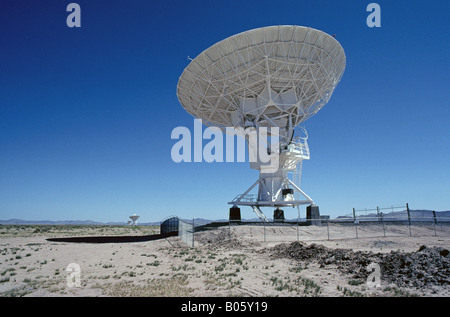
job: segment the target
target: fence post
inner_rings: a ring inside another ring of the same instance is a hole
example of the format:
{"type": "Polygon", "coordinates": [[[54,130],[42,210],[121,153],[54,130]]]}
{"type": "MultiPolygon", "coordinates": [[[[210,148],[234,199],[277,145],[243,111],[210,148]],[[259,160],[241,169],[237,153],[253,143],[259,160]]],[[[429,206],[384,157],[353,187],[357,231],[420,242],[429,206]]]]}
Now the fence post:
{"type": "Polygon", "coordinates": [[[264,242],[266,242],[266,227],[265,222],[266,224],[265,220],[263,220],[264,228],[264,242]]]}
{"type": "Polygon", "coordinates": [[[409,229],[410,237],[412,236],[411,231],[411,224],[410,211],[408,203],[406,203],[407,213],[408,219],[409,229]]]}
{"type": "Polygon", "coordinates": [[[381,220],[383,227],[383,233],[384,237],[386,237],[385,230],[385,226],[384,221],[383,212],[380,213],[381,219],[381,220]]]}
{"type": "Polygon", "coordinates": [[[300,209],[298,204],[297,206],[297,213],[298,211],[297,216],[297,241],[299,241],[299,227],[300,213],[300,209]]]}
{"type": "Polygon", "coordinates": [[[194,242],[195,228],[194,219],[193,217],[192,226],[192,247],[194,247],[194,242]]]}
{"type": "Polygon", "coordinates": [[[331,219],[328,219],[326,220],[327,224],[327,228],[328,242],[330,240],[329,229],[329,220],[331,219]]]}
{"type": "Polygon", "coordinates": [[[353,212],[354,224],[355,228],[356,238],[358,238],[358,233],[356,219],[356,215],[355,208],[353,208],[353,212]]]}
{"type": "Polygon", "coordinates": [[[436,226],[437,222],[436,215],[435,211],[433,209],[433,224],[435,236],[437,236],[436,230],[436,226]]]}

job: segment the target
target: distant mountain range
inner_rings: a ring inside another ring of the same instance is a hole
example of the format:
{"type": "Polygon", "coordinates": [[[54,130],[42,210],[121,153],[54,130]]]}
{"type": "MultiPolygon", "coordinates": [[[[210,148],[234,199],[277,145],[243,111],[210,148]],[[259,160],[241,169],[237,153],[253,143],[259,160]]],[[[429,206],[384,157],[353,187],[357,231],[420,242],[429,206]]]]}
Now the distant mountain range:
{"type": "MultiPolygon", "coordinates": [[[[127,222],[100,222],[89,220],[63,220],[59,221],[43,220],[32,220],[12,219],[7,220],[0,220],[0,225],[127,225],[127,222]]],[[[195,225],[202,225],[213,222],[218,221],[229,221],[227,220],[211,220],[199,218],[194,219],[195,225]]],[[[158,221],[156,222],[138,222],[138,225],[146,226],[155,225],[159,226],[162,221],[158,221]]],[[[184,220],[187,222],[192,223],[192,219],[184,220]]]]}
{"type": "MultiPolygon", "coordinates": [[[[89,220],[64,220],[60,221],[42,220],[32,220],[10,219],[8,220],[0,220],[0,225],[127,225],[127,222],[100,222],[89,220]]],[[[411,221],[432,221],[433,217],[433,212],[430,210],[410,210],[411,221]]],[[[386,213],[383,213],[384,220],[389,221],[403,221],[407,220],[407,215],[406,211],[398,211],[386,213]]],[[[212,220],[200,218],[195,218],[194,222],[196,226],[203,225],[214,222],[228,222],[228,219],[224,219],[212,220]]],[[[436,213],[437,221],[450,221],[450,211],[441,211],[436,213]]],[[[357,220],[362,221],[376,220],[378,214],[374,213],[365,215],[357,214],[357,220]]],[[[344,221],[352,218],[352,215],[347,215],[330,219],[333,221],[344,221]]],[[[142,223],[138,222],[138,225],[144,226],[155,225],[159,226],[162,221],[158,221],[156,222],[150,222],[142,223]]],[[[242,219],[243,222],[260,222],[259,218],[253,218],[251,219],[242,219]]],[[[287,219],[288,222],[295,222],[298,220],[296,219],[287,219]]],[[[187,222],[192,223],[192,219],[182,219],[187,222]]],[[[303,222],[306,218],[300,218],[299,221],[303,222]]]]}
{"type": "Polygon", "coordinates": [[[0,224],[7,225],[15,224],[16,225],[126,225],[126,222],[109,222],[105,223],[88,220],[64,220],[60,221],[42,220],[32,220],[12,219],[7,220],[0,220],[0,224]]]}

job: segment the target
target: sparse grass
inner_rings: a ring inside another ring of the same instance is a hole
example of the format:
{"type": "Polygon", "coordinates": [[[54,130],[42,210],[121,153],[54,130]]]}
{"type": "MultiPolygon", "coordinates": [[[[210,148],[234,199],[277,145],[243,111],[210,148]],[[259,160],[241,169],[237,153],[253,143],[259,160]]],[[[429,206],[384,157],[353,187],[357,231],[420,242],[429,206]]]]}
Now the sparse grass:
{"type": "Polygon", "coordinates": [[[289,268],[289,272],[298,273],[300,273],[303,269],[303,268],[299,266],[295,266],[297,267],[289,268]]]}
{"type": "Polygon", "coordinates": [[[25,285],[24,287],[14,288],[2,293],[0,293],[0,297],[22,297],[32,292],[31,290],[25,288],[27,287],[25,285]]]}
{"type": "Polygon", "coordinates": [[[413,293],[409,292],[401,289],[397,287],[388,287],[390,286],[383,288],[383,291],[391,293],[393,296],[398,297],[417,297],[420,295],[413,293]]]}
{"type": "Polygon", "coordinates": [[[130,281],[121,282],[109,285],[106,289],[107,295],[117,297],[154,297],[156,296],[173,297],[189,296],[192,292],[192,288],[186,287],[188,284],[188,276],[185,274],[177,274],[169,278],[149,279],[145,285],[136,284],[130,281]]]}
{"type": "Polygon", "coordinates": [[[312,280],[310,279],[305,278],[301,278],[301,284],[303,284],[304,288],[304,292],[307,294],[311,294],[315,296],[319,295],[321,292],[321,287],[312,280]]]}
{"type": "Polygon", "coordinates": [[[184,261],[188,262],[189,261],[193,261],[197,258],[196,255],[194,255],[190,257],[184,259],[184,261]]]}
{"type": "Polygon", "coordinates": [[[23,282],[26,283],[26,286],[21,288],[13,289],[11,293],[7,292],[0,294],[0,296],[23,296],[33,292],[34,290],[41,289],[45,289],[50,292],[55,293],[59,293],[66,288],[66,281],[65,277],[60,275],[57,268],[54,273],[55,273],[53,277],[47,276],[49,275],[44,276],[40,275],[35,277],[34,279],[28,278],[23,279],[23,282]]]}
{"type": "Polygon", "coordinates": [[[341,287],[339,284],[337,287],[337,290],[341,291],[343,295],[343,296],[350,297],[365,297],[365,295],[364,294],[360,292],[355,290],[351,290],[345,287],[341,287]]]}
{"type": "Polygon", "coordinates": [[[120,275],[125,276],[132,277],[136,277],[136,272],[130,271],[131,272],[125,271],[120,275]]]}
{"type": "Polygon", "coordinates": [[[148,266],[154,266],[156,267],[160,265],[161,263],[161,262],[156,260],[156,261],[151,262],[146,264],[148,266]]]}
{"type": "Polygon", "coordinates": [[[159,233],[159,226],[138,226],[116,225],[52,225],[1,225],[0,230],[0,235],[7,237],[13,237],[19,235],[23,237],[48,235],[55,236],[70,236],[98,234],[119,235],[146,235],[159,233]]]}
{"type": "Polygon", "coordinates": [[[352,279],[348,281],[348,284],[351,285],[356,286],[360,285],[364,283],[364,280],[360,279],[352,279]]]}
{"type": "Polygon", "coordinates": [[[221,264],[214,267],[214,271],[217,273],[218,272],[220,272],[224,270],[226,266],[226,262],[222,262],[221,264]]]}
{"type": "Polygon", "coordinates": [[[14,272],[15,270],[15,268],[8,268],[2,272],[0,272],[0,276],[5,276],[6,273],[10,272],[14,272]]]}
{"type": "Polygon", "coordinates": [[[293,292],[298,295],[303,296],[319,296],[322,291],[321,287],[312,280],[307,278],[302,277],[298,277],[292,281],[290,276],[286,276],[283,278],[276,276],[272,276],[270,279],[270,283],[274,288],[276,290],[281,292],[282,291],[293,292]]]}

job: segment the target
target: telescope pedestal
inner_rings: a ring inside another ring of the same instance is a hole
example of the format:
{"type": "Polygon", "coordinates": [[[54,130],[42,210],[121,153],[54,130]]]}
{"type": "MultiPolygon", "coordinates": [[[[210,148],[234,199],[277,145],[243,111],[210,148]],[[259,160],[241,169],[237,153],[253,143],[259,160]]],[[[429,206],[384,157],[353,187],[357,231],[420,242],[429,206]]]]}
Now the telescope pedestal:
{"type": "MultiPolygon", "coordinates": [[[[270,162],[276,161],[278,163],[277,168],[260,162],[251,162],[250,168],[259,170],[259,179],[242,194],[237,196],[233,201],[228,203],[234,206],[251,206],[255,212],[262,221],[268,221],[266,217],[262,212],[260,207],[276,207],[274,214],[274,222],[280,222],[284,221],[284,211],[278,207],[293,207],[305,204],[312,204],[313,200],[300,189],[301,167],[302,160],[309,159],[309,149],[306,140],[307,137],[298,137],[288,145],[282,144],[280,147],[280,153],[272,153],[270,162]],[[258,184],[258,194],[249,194],[256,186],[258,184]],[[303,196],[303,201],[299,198],[303,196]]],[[[230,210],[230,221],[231,219],[231,208],[230,210]]]]}
{"type": "Polygon", "coordinates": [[[310,205],[306,207],[306,221],[307,225],[321,225],[320,213],[319,212],[319,207],[313,204],[310,205]]]}
{"type": "Polygon", "coordinates": [[[285,221],[284,212],[284,211],[278,208],[274,210],[274,212],[273,216],[274,222],[283,222],[285,221]]]}
{"type": "Polygon", "coordinates": [[[236,206],[234,206],[230,208],[229,219],[230,222],[241,222],[241,215],[240,208],[236,206]]]}

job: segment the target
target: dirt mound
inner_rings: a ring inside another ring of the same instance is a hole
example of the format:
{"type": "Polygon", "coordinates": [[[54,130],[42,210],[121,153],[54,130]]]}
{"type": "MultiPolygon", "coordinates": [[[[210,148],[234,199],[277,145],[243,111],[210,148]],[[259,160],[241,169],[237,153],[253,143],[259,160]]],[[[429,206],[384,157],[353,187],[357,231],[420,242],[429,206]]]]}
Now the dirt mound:
{"type": "Polygon", "coordinates": [[[421,246],[417,251],[409,253],[404,253],[397,251],[383,255],[380,262],[381,272],[388,277],[394,277],[393,282],[401,286],[412,286],[420,288],[433,285],[450,285],[450,261],[449,250],[439,247],[431,247],[421,246]]]}
{"type": "Polygon", "coordinates": [[[196,233],[195,236],[195,241],[200,243],[203,244],[214,244],[232,239],[236,239],[237,238],[235,234],[234,233],[230,233],[230,231],[225,229],[221,229],[223,230],[210,230],[196,233]]]}
{"type": "Polygon", "coordinates": [[[248,248],[251,248],[260,246],[261,245],[257,242],[242,239],[232,238],[233,239],[228,239],[216,242],[210,246],[211,248],[216,250],[220,249],[233,250],[244,250],[248,248]]]}
{"type": "Polygon", "coordinates": [[[229,249],[244,249],[248,247],[256,247],[260,246],[260,242],[252,241],[238,237],[234,232],[230,232],[227,228],[222,230],[215,230],[196,233],[195,240],[200,243],[212,249],[222,249],[220,248],[229,249]]]}
{"type": "Polygon", "coordinates": [[[334,265],[344,273],[352,275],[352,278],[366,279],[373,270],[367,270],[368,265],[373,262],[380,266],[381,280],[393,283],[400,287],[409,287],[422,288],[434,286],[441,286],[450,285],[450,259],[449,250],[439,247],[431,247],[421,246],[416,252],[408,252],[392,251],[389,253],[378,253],[358,251],[353,251],[349,249],[336,249],[328,248],[322,245],[314,244],[309,245],[299,242],[295,242],[288,244],[281,244],[274,247],[270,250],[272,256],[290,258],[301,261],[308,262],[315,261],[323,267],[330,265],[334,265]]]}

